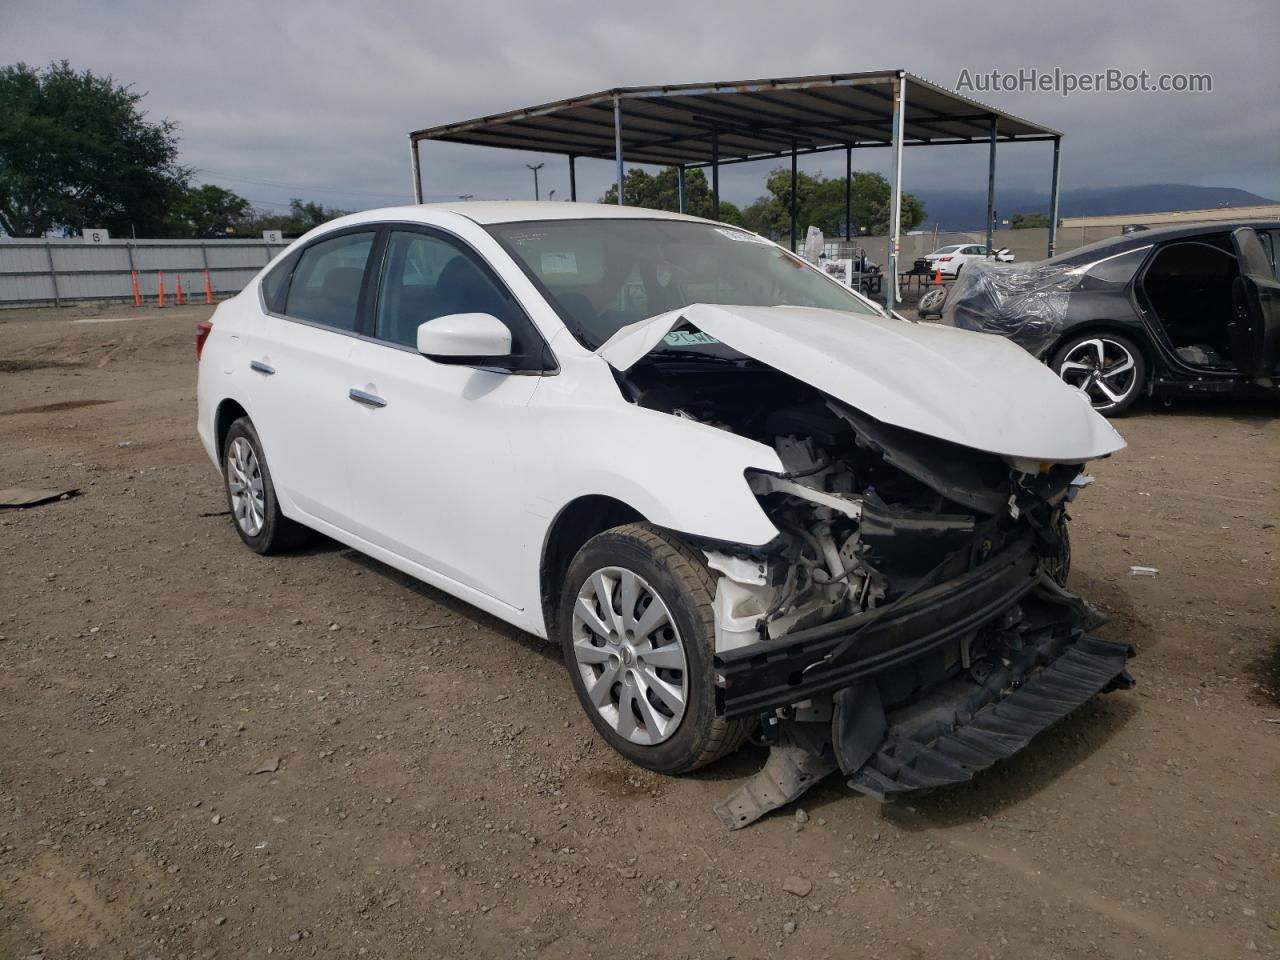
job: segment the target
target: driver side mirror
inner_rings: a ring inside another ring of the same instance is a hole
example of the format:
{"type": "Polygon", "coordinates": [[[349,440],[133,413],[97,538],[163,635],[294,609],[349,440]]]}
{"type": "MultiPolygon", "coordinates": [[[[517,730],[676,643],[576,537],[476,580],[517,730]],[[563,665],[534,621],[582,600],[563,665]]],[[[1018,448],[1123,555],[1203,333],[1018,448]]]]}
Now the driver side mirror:
{"type": "Polygon", "coordinates": [[[438,317],[418,325],[416,340],[418,352],[435,362],[465,365],[483,365],[488,361],[500,361],[512,355],[512,340],[509,328],[494,315],[483,313],[457,313],[438,317]]]}

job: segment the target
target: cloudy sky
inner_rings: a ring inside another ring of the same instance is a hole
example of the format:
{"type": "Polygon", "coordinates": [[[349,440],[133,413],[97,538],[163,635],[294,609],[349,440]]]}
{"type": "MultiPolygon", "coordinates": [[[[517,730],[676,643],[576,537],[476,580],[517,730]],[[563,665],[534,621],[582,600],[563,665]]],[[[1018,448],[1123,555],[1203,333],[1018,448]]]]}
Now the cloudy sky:
{"type": "MultiPolygon", "coordinates": [[[[444,2],[299,0],[175,2],[166,0],[0,0],[0,63],[42,64],[61,58],[145,90],[148,113],[181,123],[183,159],[205,180],[230,187],[265,208],[280,208],[296,195],[351,209],[385,205],[409,199],[407,131],[616,86],[903,68],[951,88],[962,72],[1039,70],[1209,73],[1212,93],[976,94],[978,99],[1064,131],[1063,189],[1173,182],[1239,187],[1280,199],[1280,75],[1274,45],[1280,33],[1280,7],[1273,0],[1155,3],[1088,0],[1050,5],[996,2],[935,5],[762,0],[611,3],[588,0],[444,2]]],[[[532,196],[528,163],[546,160],[541,184],[563,198],[569,189],[564,159],[478,148],[424,143],[423,159],[427,198],[532,196]]],[[[905,188],[984,189],[986,147],[951,146],[906,151],[905,188]]],[[[1000,181],[1011,186],[1048,189],[1050,145],[1029,143],[1000,153],[1000,181]]],[[[722,181],[724,198],[745,203],[760,194],[770,163],[730,167],[722,181]]],[[[579,196],[594,199],[611,181],[611,163],[583,160],[579,165],[579,196]]],[[[886,172],[890,151],[868,150],[857,156],[859,168],[886,172]]],[[[841,174],[841,159],[813,157],[801,168],[841,174]]]]}

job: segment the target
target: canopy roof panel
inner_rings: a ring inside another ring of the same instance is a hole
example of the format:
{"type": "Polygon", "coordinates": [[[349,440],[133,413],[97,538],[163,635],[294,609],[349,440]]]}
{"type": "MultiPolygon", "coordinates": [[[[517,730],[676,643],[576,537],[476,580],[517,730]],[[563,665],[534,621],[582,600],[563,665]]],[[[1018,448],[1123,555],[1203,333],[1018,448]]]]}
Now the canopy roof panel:
{"type": "Polygon", "coordinates": [[[794,78],[619,88],[471,120],[414,131],[411,141],[434,140],[574,156],[613,159],[615,155],[614,101],[621,112],[622,153],[625,162],[693,166],[771,158],[796,151],[806,153],[846,147],[891,146],[895,84],[905,79],[903,142],[907,144],[990,143],[993,118],[998,142],[1056,139],[1060,131],[1016,117],[901,70],[794,78]]]}

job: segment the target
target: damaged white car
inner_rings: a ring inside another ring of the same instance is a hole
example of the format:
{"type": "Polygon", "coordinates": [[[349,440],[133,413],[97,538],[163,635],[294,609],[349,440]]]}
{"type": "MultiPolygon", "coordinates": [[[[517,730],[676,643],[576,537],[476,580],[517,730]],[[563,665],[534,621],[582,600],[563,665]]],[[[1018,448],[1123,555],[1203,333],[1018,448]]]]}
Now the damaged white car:
{"type": "Polygon", "coordinates": [[[321,532],[561,646],[575,693],[602,738],[633,762],[662,773],[685,773],[734,751],[753,731],[772,747],[765,769],[717,808],[727,826],[744,826],[838,768],[856,790],[881,798],[971,779],[1097,692],[1129,685],[1126,647],[1090,636],[1097,614],[1063,588],[1070,560],[1066,506],[1087,481],[1083,465],[1125,445],[1087,400],[1010,341],[892,317],[778,246],[740,229],[649,209],[557,203],[474,203],[377,210],[339,219],[299,239],[200,328],[199,435],[223,475],[237,533],[261,554],[296,545],[308,529],[321,532]]]}

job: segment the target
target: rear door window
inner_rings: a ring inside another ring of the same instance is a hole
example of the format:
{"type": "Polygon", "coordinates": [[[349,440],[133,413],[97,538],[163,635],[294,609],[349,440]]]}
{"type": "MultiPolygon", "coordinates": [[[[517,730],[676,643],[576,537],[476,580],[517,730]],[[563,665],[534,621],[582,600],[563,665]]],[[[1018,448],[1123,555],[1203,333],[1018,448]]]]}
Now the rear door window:
{"type": "Polygon", "coordinates": [[[358,306],[366,269],[376,233],[370,231],[342,235],[319,241],[303,250],[294,268],[285,301],[284,313],[290,317],[319,324],[346,332],[355,332],[358,324],[358,306]]]}

